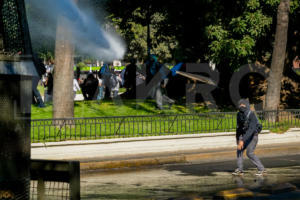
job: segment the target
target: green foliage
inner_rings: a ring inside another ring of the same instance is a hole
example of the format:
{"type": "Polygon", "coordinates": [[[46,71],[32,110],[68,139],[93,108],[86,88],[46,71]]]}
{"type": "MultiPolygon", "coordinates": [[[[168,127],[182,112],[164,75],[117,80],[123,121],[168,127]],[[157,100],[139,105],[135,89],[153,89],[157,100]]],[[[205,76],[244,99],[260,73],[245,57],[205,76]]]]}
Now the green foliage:
{"type": "Polygon", "coordinates": [[[40,49],[39,53],[39,57],[42,59],[47,62],[52,61],[54,61],[54,53],[50,51],[45,50],[45,51],[44,53],[42,49],[40,49]]]}
{"type": "Polygon", "coordinates": [[[299,15],[299,10],[298,10],[300,6],[300,4],[299,0],[291,0],[290,5],[290,11],[293,15],[294,14],[298,12],[299,15]]]}
{"type": "MultiPolygon", "coordinates": [[[[280,0],[266,0],[226,1],[226,5],[222,0],[210,1],[191,1],[187,2],[167,0],[163,1],[153,0],[149,1],[121,0],[107,0],[109,5],[107,9],[114,24],[118,26],[119,31],[125,37],[128,44],[128,57],[134,56],[140,58],[146,55],[147,50],[146,35],[147,16],[149,5],[151,8],[151,21],[153,52],[159,55],[166,60],[172,57],[176,57],[181,59],[186,59],[190,62],[200,61],[203,62],[213,61],[225,67],[229,66],[232,71],[244,64],[257,61],[266,64],[270,62],[270,56],[273,47],[277,10],[280,0]]],[[[297,14],[299,4],[299,0],[291,0],[291,13],[297,14]]]]}
{"type": "Polygon", "coordinates": [[[254,10],[260,7],[260,3],[259,0],[249,0],[247,3],[247,8],[250,10],[254,10]]]}
{"type": "Polygon", "coordinates": [[[88,64],[94,63],[93,62],[91,58],[86,58],[83,62],[83,63],[88,64]]]}
{"type": "Polygon", "coordinates": [[[266,4],[271,5],[269,6],[277,7],[279,5],[280,1],[281,0],[266,0],[266,4]]]}
{"type": "Polygon", "coordinates": [[[293,128],[293,126],[289,126],[288,124],[284,124],[275,128],[270,129],[271,132],[274,133],[284,133],[288,131],[290,129],[288,128],[293,128]]]}
{"type": "Polygon", "coordinates": [[[248,0],[244,9],[240,16],[229,19],[229,22],[220,19],[218,24],[214,25],[210,25],[206,28],[207,37],[211,42],[209,46],[210,53],[208,55],[209,59],[213,60],[213,61],[218,64],[225,58],[230,62],[228,63],[232,70],[235,70],[243,64],[247,64],[241,62],[254,62],[260,58],[257,58],[255,46],[257,45],[257,41],[268,33],[269,33],[272,23],[272,16],[263,13],[263,9],[259,0],[248,0]]]}
{"type": "MultiPolygon", "coordinates": [[[[147,55],[147,18],[145,12],[146,12],[142,7],[137,7],[131,14],[131,18],[125,18],[118,17],[115,13],[109,16],[113,25],[117,27],[117,31],[126,39],[128,49],[126,57],[129,58],[134,57],[140,60],[144,60],[147,55]]],[[[163,61],[167,61],[171,60],[172,56],[172,52],[178,45],[175,35],[171,36],[166,35],[160,32],[160,27],[165,24],[166,16],[164,13],[158,12],[151,13],[150,24],[151,51],[151,53],[158,55],[163,61]]]]}
{"type": "Polygon", "coordinates": [[[83,62],[79,62],[76,66],[82,69],[84,68],[88,68],[88,66],[83,62]]]}

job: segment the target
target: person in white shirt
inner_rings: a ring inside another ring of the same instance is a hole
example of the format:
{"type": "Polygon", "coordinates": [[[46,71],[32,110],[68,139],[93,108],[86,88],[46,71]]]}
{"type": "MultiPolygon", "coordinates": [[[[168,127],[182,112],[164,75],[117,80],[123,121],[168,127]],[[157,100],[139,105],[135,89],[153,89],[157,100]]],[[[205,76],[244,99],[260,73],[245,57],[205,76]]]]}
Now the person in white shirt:
{"type": "Polygon", "coordinates": [[[99,92],[98,90],[97,100],[102,100],[104,97],[103,93],[104,91],[104,83],[103,79],[100,79],[102,78],[98,76],[98,88],[99,92]]]}
{"type": "Polygon", "coordinates": [[[120,74],[113,74],[111,77],[112,80],[113,78],[116,83],[117,84],[112,85],[112,89],[111,96],[112,98],[116,98],[118,95],[118,94],[120,87],[120,83],[121,85],[122,80],[120,76],[120,74]]]}
{"type": "Polygon", "coordinates": [[[77,91],[80,91],[80,88],[77,80],[74,78],[73,81],[73,85],[74,99],[75,101],[77,91]]]}

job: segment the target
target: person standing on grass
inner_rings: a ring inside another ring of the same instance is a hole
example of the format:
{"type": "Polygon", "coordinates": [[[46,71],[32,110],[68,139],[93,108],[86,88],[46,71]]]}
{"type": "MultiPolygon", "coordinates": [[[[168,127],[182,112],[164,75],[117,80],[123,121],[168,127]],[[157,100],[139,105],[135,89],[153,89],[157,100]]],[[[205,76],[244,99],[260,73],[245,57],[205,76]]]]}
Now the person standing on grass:
{"type": "Polygon", "coordinates": [[[112,74],[110,79],[111,91],[111,96],[112,100],[113,98],[117,98],[118,96],[119,91],[122,80],[120,76],[120,74],[118,74],[117,72],[112,74]]]}
{"type": "Polygon", "coordinates": [[[125,72],[124,75],[124,86],[127,90],[127,92],[131,98],[135,98],[136,96],[136,74],[137,70],[136,59],[132,58],[130,61],[130,64],[126,66],[125,72]]]}
{"type": "Polygon", "coordinates": [[[37,72],[37,76],[33,76],[32,79],[32,86],[34,101],[35,99],[37,104],[38,102],[38,106],[41,107],[45,107],[44,102],[40,93],[38,89],[37,89],[40,79],[42,78],[46,71],[45,67],[42,61],[41,60],[37,55],[33,54],[33,61],[37,72]]]}
{"type": "Polygon", "coordinates": [[[99,101],[103,99],[104,97],[103,93],[104,91],[104,82],[101,76],[101,75],[102,74],[98,75],[98,91],[97,100],[99,101]]]}
{"type": "Polygon", "coordinates": [[[51,72],[49,73],[47,73],[47,77],[45,83],[44,82],[44,87],[48,88],[47,89],[45,92],[45,102],[50,102],[54,99],[52,99],[53,93],[53,76],[51,72]]]}
{"type": "Polygon", "coordinates": [[[257,167],[258,171],[255,175],[260,176],[265,175],[266,171],[263,165],[259,159],[254,153],[256,146],[258,142],[258,134],[261,130],[261,126],[254,112],[251,111],[249,101],[246,99],[241,99],[238,103],[239,108],[239,112],[237,114],[237,127],[236,131],[237,151],[237,164],[238,168],[231,174],[236,175],[243,175],[243,154],[246,149],[247,155],[253,164],[257,167]]]}
{"type": "Polygon", "coordinates": [[[84,81],[81,87],[82,93],[84,97],[85,100],[96,100],[97,95],[96,92],[98,89],[98,79],[94,77],[93,73],[89,73],[87,77],[84,81]]]}
{"type": "Polygon", "coordinates": [[[74,77],[73,82],[73,87],[74,99],[75,101],[76,97],[77,91],[80,91],[80,87],[76,78],[77,77],[74,77]]]}
{"type": "Polygon", "coordinates": [[[166,91],[165,89],[168,83],[168,77],[170,70],[165,66],[158,62],[156,55],[151,54],[146,63],[146,83],[148,84],[153,81],[151,80],[156,76],[160,76],[159,80],[152,83],[152,88],[149,93],[149,96],[154,99],[155,99],[156,103],[156,108],[160,110],[164,110],[163,105],[167,103],[169,104],[169,109],[175,102],[175,101],[171,99],[166,95],[166,91]],[[162,92],[165,91],[165,94],[162,92]]]}

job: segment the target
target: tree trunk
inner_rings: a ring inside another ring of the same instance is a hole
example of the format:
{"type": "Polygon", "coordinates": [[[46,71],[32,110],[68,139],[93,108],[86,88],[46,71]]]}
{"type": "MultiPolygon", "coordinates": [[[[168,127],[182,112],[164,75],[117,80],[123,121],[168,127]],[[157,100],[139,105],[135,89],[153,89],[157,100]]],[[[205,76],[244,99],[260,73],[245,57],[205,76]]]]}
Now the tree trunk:
{"type": "Polygon", "coordinates": [[[280,103],[281,83],[282,76],[285,62],[286,54],[286,50],[288,30],[289,17],[290,5],[290,0],[281,0],[278,8],[275,41],[272,58],[271,69],[268,80],[268,85],[266,97],[264,110],[277,110],[280,103]]]}
{"type": "Polygon", "coordinates": [[[68,23],[66,19],[60,16],[58,23],[56,35],[55,60],[54,76],[53,95],[53,118],[74,118],[74,100],[73,87],[74,71],[73,67],[74,63],[73,56],[74,48],[70,41],[70,37],[73,35],[68,31],[68,23]]]}

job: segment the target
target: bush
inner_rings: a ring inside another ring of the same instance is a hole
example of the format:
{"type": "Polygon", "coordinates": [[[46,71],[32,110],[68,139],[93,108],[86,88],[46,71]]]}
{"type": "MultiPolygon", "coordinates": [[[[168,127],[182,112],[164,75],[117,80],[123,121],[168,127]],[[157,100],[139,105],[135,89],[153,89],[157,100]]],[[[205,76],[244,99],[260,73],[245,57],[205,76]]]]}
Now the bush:
{"type": "Polygon", "coordinates": [[[78,63],[77,65],[75,65],[81,69],[88,67],[87,65],[86,65],[82,62],[78,63]]]}

